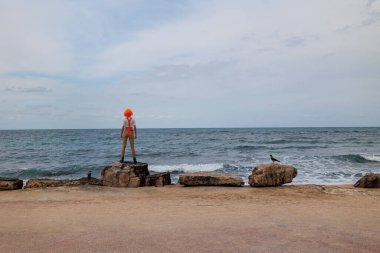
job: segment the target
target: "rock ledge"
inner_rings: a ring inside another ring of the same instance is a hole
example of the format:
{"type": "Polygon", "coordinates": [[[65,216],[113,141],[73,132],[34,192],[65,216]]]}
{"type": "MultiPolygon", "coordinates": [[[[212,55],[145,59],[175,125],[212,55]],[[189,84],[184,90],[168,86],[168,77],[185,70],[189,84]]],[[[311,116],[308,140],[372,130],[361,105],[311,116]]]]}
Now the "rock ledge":
{"type": "Polygon", "coordinates": [[[71,180],[64,180],[44,179],[31,179],[27,181],[25,188],[41,188],[52,187],[69,186],[90,185],[101,185],[101,181],[100,180],[96,178],[92,178],[88,179],[87,177],[83,177],[83,178],[71,180]]]}
{"type": "Polygon", "coordinates": [[[0,177],[0,191],[3,190],[11,190],[22,189],[23,185],[23,181],[17,178],[8,178],[0,177]]]}
{"type": "MultiPolygon", "coordinates": [[[[101,175],[102,175],[101,179],[104,186],[119,187],[133,187],[131,188],[141,187],[146,185],[153,186],[162,186],[168,182],[164,180],[165,176],[163,175],[154,176],[150,177],[147,163],[139,163],[125,162],[121,163],[116,160],[112,166],[105,167],[102,171],[101,175]],[[161,181],[156,183],[156,180],[161,181]]],[[[170,173],[169,176],[170,179],[170,173]]]]}
{"type": "Polygon", "coordinates": [[[228,174],[212,173],[202,172],[198,172],[200,173],[188,173],[180,174],[179,179],[179,183],[185,186],[243,186],[244,184],[242,177],[232,175],[228,174]]]}

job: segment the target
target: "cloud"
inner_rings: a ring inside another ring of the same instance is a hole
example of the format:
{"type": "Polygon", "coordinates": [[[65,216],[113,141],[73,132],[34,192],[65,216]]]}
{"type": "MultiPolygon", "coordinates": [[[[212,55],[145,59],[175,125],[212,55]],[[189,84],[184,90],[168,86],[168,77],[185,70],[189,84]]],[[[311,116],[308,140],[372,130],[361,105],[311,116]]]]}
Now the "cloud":
{"type": "Polygon", "coordinates": [[[52,92],[55,86],[59,85],[60,81],[55,79],[39,77],[30,77],[27,76],[23,77],[0,77],[0,87],[3,91],[7,92],[18,93],[41,93],[52,92]]]}
{"type": "Polygon", "coordinates": [[[286,40],[285,45],[288,47],[292,47],[303,46],[310,42],[312,42],[316,40],[318,40],[318,36],[314,36],[310,35],[308,36],[291,36],[286,40]]]}
{"type": "Polygon", "coordinates": [[[368,0],[367,3],[367,7],[371,7],[377,0],[368,0]]]}
{"type": "Polygon", "coordinates": [[[174,115],[162,114],[144,114],[137,116],[136,119],[145,119],[162,120],[170,120],[175,119],[175,116],[174,115]]]}
{"type": "Polygon", "coordinates": [[[27,87],[29,88],[21,87],[8,87],[4,89],[4,91],[15,92],[32,93],[36,93],[51,92],[51,89],[45,87],[39,86],[37,87],[27,87]]]}
{"type": "Polygon", "coordinates": [[[194,13],[183,18],[151,29],[146,29],[138,32],[131,38],[108,47],[99,54],[95,56],[91,65],[84,69],[83,76],[98,77],[117,75],[125,75],[131,72],[152,68],[161,65],[201,65],[211,61],[224,61],[230,59],[241,61],[247,56],[254,57],[260,57],[257,52],[262,52],[269,48],[281,50],[285,50],[282,41],[286,41],[285,46],[300,46],[307,42],[311,42],[317,38],[327,38],[333,36],[335,30],[350,26],[359,24],[367,19],[369,15],[366,11],[366,5],[355,1],[349,1],[355,7],[345,8],[342,12],[340,4],[330,4],[325,1],[303,2],[297,0],[297,8],[303,11],[295,12],[293,6],[285,3],[261,3],[249,1],[242,1],[232,3],[228,1],[210,2],[201,5],[194,13]],[[320,22],[311,22],[311,20],[320,20],[320,22]],[[320,18],[322,12],[324,19],[320,18]]]}
{"type": "Polygon", "coordinates": [[[299,46],[304,45],[305,41],[305,39],[301,37],[294,36],[290,38],[286,41],[286,46],[291,47],[299,46]]]}
{"type": "Polygon", "coordinates": [[[56,2],[46,1],[41,2],[19,1],[0,1],[0,30],[2,39],[0,41],[0,73],[24,72],[55,73],[61,73],[68,70],[70,62],[71,54],[69,46],[59,25],[59,17],[63,15],[60,10],[60,4],[56,2]]]}

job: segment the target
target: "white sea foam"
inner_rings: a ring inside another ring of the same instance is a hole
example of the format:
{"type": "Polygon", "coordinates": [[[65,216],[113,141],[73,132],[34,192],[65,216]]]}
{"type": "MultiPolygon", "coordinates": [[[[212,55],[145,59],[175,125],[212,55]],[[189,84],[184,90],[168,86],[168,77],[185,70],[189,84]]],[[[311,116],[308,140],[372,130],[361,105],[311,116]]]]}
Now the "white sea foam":
{"type": "Polygon", "coordinates": [[[149,166],[149,169],[153,171],[159,172],[174,171],[192,172],[207,171],[215,171],[215,170],[223,168],[223,164],[221,163],[212,163],[208,164],[189,164],[169,165],[155,165],[149,166]]]}
{"type": "Polygon", "coordinates": [[[371,161],[375,161],[380,162],[380,156],[376,155],[360,155],[367,160],[371,161]]]}

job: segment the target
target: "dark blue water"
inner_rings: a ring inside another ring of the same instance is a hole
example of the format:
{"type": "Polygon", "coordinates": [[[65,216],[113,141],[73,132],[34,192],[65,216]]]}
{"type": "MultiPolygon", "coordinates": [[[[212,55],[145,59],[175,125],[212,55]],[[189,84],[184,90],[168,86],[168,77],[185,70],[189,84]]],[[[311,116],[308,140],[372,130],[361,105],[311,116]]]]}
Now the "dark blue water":
{"type": "MultiPolygon", "coordinates": [[[[180,172],[204,171],[225,172],[243,176],[246,181],[254,166],[260,163],[268,163],[270,153],[284,163],[293,164],[298,170],[298,175],[293,183],[320,183],[329,184],[352,183],[367,172],[380,172],[380,128],[250,128],[245,129],[140,129],[136,145],[139,161],[147,162],[151,171],[171,171],[175,182],[180,172]]],[[[0,177],[17,177],[24,179],[41,177],[50,178],[75,178],[85,176],[88,170],[92,170],[95,176],[100,176],[101,169],[119,159],[121,147],[120,133],[118,129],[104,129],[100,130],[0,130],[0,177]]],[[[128,147],[125,160],[131,159],[128,147]]]]}

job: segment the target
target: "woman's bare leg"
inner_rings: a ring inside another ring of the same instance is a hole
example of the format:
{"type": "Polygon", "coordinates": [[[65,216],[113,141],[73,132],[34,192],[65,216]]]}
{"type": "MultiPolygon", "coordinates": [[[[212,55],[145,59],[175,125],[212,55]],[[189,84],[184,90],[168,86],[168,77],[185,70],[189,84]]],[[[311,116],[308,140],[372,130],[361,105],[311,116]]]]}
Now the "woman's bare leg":
{"type": "Polygon", "coordinates": [[[129,136],[130,143],[132,155],[133,159],[134,158],[136,157],[134,143],[134,136],[132,131],[129,136]]]}
{"type": "Polygon", "coordinates": [[[124,158],[126,146],[128,137],[126,134],[123,134],[122,139],[123,140],[122,145],[121,160],[122,161],[124,161],[124,158]]]}

